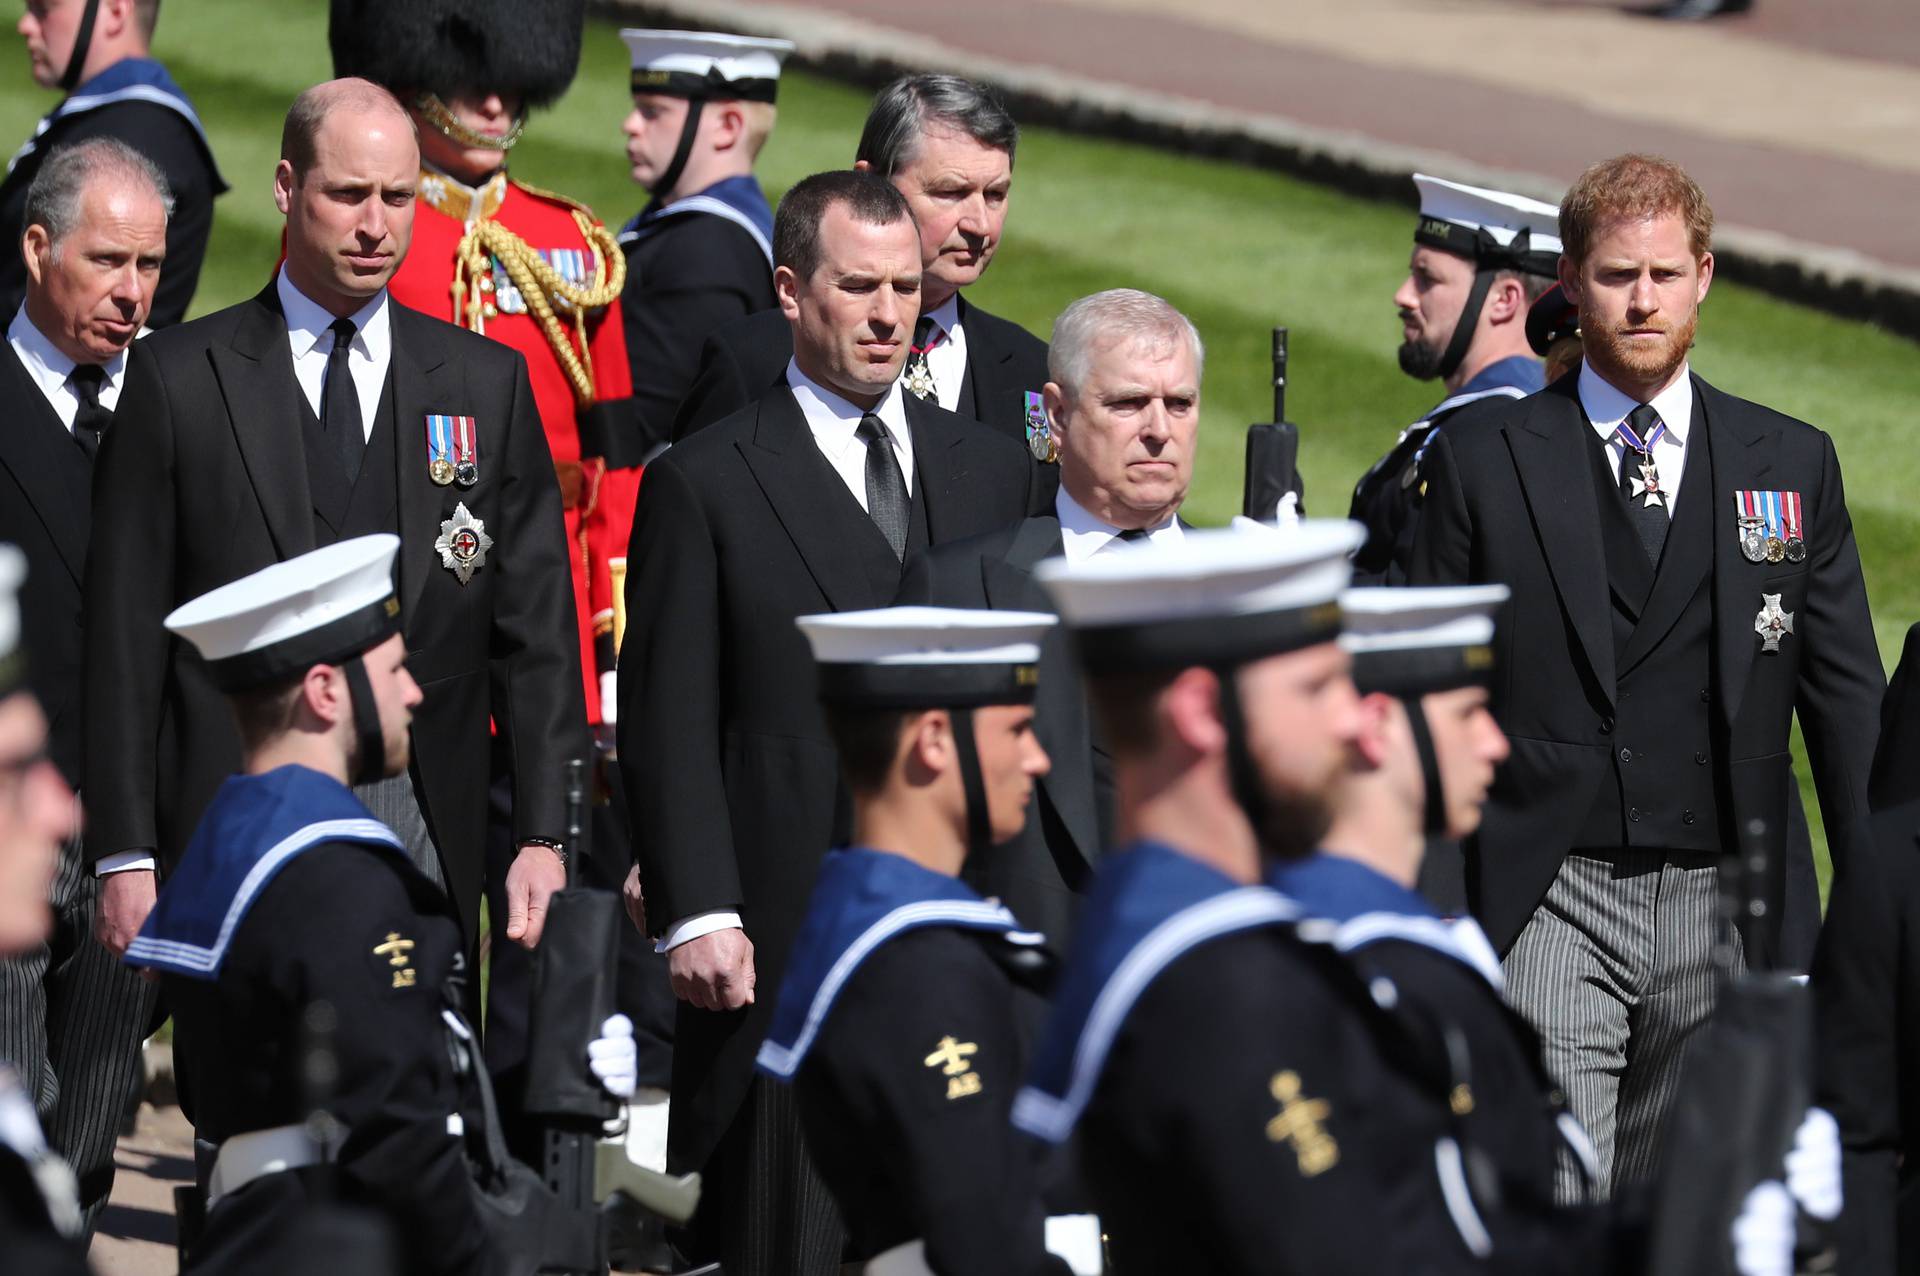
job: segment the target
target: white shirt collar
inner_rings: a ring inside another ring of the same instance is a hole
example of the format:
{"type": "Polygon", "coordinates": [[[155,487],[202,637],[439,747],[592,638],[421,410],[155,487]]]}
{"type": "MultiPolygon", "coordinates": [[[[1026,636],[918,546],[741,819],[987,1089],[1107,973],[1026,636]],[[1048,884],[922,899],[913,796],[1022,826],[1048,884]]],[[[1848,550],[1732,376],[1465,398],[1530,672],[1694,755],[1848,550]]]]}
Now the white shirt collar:
{"type": "MultiPolygon", "coordinates": [[[[838,394],[809,378],[799,367],[795,359],[790,358],[785,378],[803,415],[823,451],[831,458],[838,458],[853,444],[858,427],[867,410],[859,408],[838,394]]],[[[896,448],[911,448],[911,436],[906,417],[901,386],[896,378],[872,412],[889,431],[896,448]]]]}
{"type": "MultiPolygon", "coordinates": [[[[7,330],[7,339],[20,357],[23,367],[49,401],[65,387],[76,365],[75,361],[60,351],[32,322],[23,303],[7,330]]],[[[105,375],[102,393],[117,392],[127,363],[127,352],[123,350],[101,366],[105,375]]]]}
{"type": "MultiPolygon", "coordinates": [[[[276,289],[288,330],[290,343],[296,360],[320,350],[331,350],[333,337],[330,329],[336,317],[301,292],[290,280],[283,265],[276,280],[276,289]]],[[[350,317],[357,330],[353,349],[382,364],[390,350],[391,326],[387,290],[383,288],[350,317]]]]}
{"type": "MultiPolygon", "coordinates": [[[[1063,483],[1057,491],[1055,505],[1056,515],[1061,525],[1064,553],[1069,562],[1078,563],[1107,548],[1120,538],[1120,530],[1098,518],[1071,496],[1063,483]]],[[[1150,542],[1170,543],[1182,539],[1182,531],[1177,515],[1146,531],[1150,542]]]]}
{"type": "MultiPolygon", "coordinates": [[[[1640,402],[1619,390],[1593,370],[1590,362],[1583,361],[1578,375],[1577,390],[1582,405],[1593,428],[1604,442],[1612,440],[1618,427],[1640,402]]],[[[1683,362],[1679,375],[1650,401],[1666,428],[1666,433],[1674,443],[1684,446],[1690,428],[1693,397],[1689,366],[1683,362]]]]}

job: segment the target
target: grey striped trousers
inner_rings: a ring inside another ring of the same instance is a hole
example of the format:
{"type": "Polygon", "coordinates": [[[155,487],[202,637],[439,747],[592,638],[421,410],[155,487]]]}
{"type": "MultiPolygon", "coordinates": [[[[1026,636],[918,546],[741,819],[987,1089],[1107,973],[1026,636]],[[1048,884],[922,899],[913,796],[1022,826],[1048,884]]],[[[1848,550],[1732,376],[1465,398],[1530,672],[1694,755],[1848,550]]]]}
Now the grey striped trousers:
{"type": "MultiPolygon", "coordinates": [[[[1711,956],[1720,931],[1717,856],[1624,849],[1596,854],[1569,853],[1542,903],[1504,958],[1509,1000],[1540,1034],[1546,1066],[1594,1144],[1603,1195],[1651,1176],[1659,1166],[1665,1121],[1681,1074],[1689,1039],[1714,1008],[1718,990],[1711,956]]],[[[1577,1169],[1563,1159],[1555,1194],[1565,1204],[1584,1196],[1577,1169]]]]}
{"type": "Polygon", "coordinates": [[[403,774],[352,787],[353,793],[374,816],[398,835],[414,865],[439,887],[445,888],[445,875],[409,775],[403,774]]]}
{"type": "Polygon", "coordinates": [[[110,1194],[115,1170],[114,1154],[121,1114],[142,1077],[142,1044],[159,989],[122,963],[92,937],[93,913],[100,887],[76,840],[62,848],[51,895],[55,924],[47,942],[19,956],[0,960],[0,1057],[12,1065],[30,1090],[49,1146],[69,1163],[77,1177],[89,1236],[110,1194]]]}

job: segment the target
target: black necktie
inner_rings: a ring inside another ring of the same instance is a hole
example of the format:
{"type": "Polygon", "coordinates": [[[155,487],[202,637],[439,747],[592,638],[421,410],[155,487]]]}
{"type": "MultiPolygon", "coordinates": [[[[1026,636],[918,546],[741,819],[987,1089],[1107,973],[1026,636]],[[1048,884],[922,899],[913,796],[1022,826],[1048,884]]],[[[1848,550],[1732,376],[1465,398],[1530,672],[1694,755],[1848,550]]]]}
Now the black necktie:
{"type": "Polygon", "coordinates": [[[1148,541],[1150,537],[1148,531],[1138,528],[1121,529],[1113,539],[1108,542],[1104,549],[1123,549],[1142,542],[1148,541]]]}
{"type": "Polygon", "coordinates": [[[910,499],[890,437],[884,424],[873,414],[865,414],[856,433],[867,446],[865,473],[868,513],[887,540],[897,558],[904,558],[910,515],[910,499]]]}
{"type": "Polygon", "coordinates": [[[1657,567],[1670,526],[1670,516],[1666,504],[1666,492],[1653,461],[1652,446],[1664,429],[1652,405],[1642,404],[1633,409],[1625,423],[1628,429],[1618,432],[1624,445],[1619,477],[1620,489],[1627,502],[1631,518],[1650,562],[1657,567]]]}
{"type": "Polygon", "coordinates": [[[112,412],[99,403],[99,395],[104,379],[104,369],[97,365],[77,364],[67,379],[79,401],[74,423],[73,436],[76,443],[91,461],[95,457],[112,418],[112,412]]]}
{"type": "Polygon", "coordinates": [[[366,441],[359,399],[349,366],[350,347],[357,331],[353,321],[342,318],[329,325],[335,341],[329,355],[323,387],[320,416],[323,432],[337,450],[349,483],[357,480],[366,441]]]}

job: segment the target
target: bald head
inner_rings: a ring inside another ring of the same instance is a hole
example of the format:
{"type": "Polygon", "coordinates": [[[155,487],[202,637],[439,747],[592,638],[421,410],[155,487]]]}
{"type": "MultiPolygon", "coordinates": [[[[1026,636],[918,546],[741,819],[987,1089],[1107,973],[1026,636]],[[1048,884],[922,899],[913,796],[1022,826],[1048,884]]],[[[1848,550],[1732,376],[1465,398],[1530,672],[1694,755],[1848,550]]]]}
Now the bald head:
{"type": "Polygon", "coordinates": [[[280,158],[290,165],[296,178],[302,178],[313,165],[320,131],[329,118],[352,116],[391,116],[403,126],[403,131],[418,141],[411,115],[387,89],[364,78],[348,77],[320,83],[302,92],[290,107],[284,123],[280,158]]]}

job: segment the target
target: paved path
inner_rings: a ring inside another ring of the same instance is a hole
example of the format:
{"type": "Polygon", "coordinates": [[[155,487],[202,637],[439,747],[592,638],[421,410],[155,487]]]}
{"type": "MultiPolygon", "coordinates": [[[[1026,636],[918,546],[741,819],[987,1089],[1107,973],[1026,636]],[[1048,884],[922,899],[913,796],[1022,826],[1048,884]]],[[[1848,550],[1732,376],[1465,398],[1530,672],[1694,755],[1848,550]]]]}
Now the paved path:
{"type": "Polygon", "coordinates": [[[1054,71],[1380,143],[1458,158],[1471,169],[1516,174],[1557,190],[1594,158],[1629,149],[1655,150],[1687,164],[1712,196],[1721,224],[1796,245],[1836,250],[1834,261],[1873,262],[1920,273],[1920,7],[1911,0],[1759,0],[1756,15],[1702,24],[1659,23],[1586,0],[1180,0],[971,0],[965,5],[902,5],[896,0],[751,0],[656,0],[655,7],[789,30],[810,20],[851,36],[883,31],[1029,70],[1054,71]]]}
{"type": "Polygon", "coordinates": [[[175,1259],[172,1188],[192,1182],[191,1128],[177,1107],[156,1108],[142,1104],[135,1133],[121,1138],[116,1157],[118,1169],[111,1201],[103,1216],[89,1257],[98,1276],[173,1276],[179,1268],[175,1259]]]}

